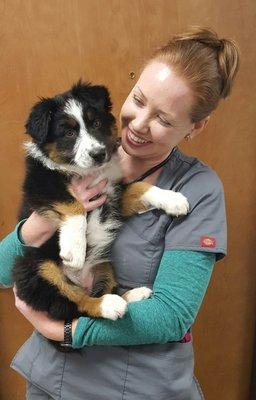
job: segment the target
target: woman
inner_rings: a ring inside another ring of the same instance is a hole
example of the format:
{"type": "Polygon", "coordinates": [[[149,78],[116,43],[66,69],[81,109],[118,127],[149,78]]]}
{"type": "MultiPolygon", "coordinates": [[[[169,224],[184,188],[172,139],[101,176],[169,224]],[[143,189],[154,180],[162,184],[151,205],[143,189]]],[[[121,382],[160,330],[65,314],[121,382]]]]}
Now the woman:
{"type": "MultiPolygon", "coordinates": [[[[189,200],[190,212],[185,218],[171,218],[159,210],[153,210],[132,217],[126,222],[113,245],[112,258],[118,281],[120,294],[133,287],[147,286],[153,289],[152,298],[129,304],[127,315],[117,321],[99,320],[84,317],[72,322],[72,346],[80,352],[63,354],[54,349],[44,337],[60,341],[64,339],[64,322],[51,321],[46,314],[33,311],[16,297],[16,306],[37,330],[19,351],[13,361],[12,366],[28,380],[27,399],[117,399],[138,400],[147,398],[185,400],[203,399],[203,394],[193,374],[193,353],[190,330],[202,301],[209,282],[215,261],[221,259],[226,254],[226,227],[224,198],[222,185],[215,172],[198,160],[181,153],[176,146],[184,139],[191,140],[203,130],[220,99],[228,97],[238,66],[238,50],[233,41],[218,38],[214,32],[206,29],[196,29],[187,34],[176,36],[165,46],[157,50],[147,63],[122,108],[120,116],[122,141],[119,151],[126,182],[133,181],[156,165],[162,164],[156,171],[147,175],[144,180],[165,189],[181,191],[189,200]]],[[[22,252],[24,246],[38,246],[50,237],[56,228],[43,218],[34,213],[26,221],[19,224],[14,232],[4,239],[1,245],[1,283],[11,285],[11,268],[14,256],[22,252]]],[[[101,193],[106,182],[102,182],[92,189],[88,189],[91,177],[73,183],[75,193],[87,211],[100,206],[106,200],[103,195],[97,200],[89,202],[97,194],[101,193]]]]}

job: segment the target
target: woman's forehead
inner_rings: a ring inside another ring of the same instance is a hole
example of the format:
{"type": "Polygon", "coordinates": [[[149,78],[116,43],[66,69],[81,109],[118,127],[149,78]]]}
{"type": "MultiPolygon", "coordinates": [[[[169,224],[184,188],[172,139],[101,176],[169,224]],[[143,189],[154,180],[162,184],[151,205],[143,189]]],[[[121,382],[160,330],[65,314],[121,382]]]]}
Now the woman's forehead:
{"type": "Polygon", "coordinates": [[[148,64],[142,72],[134,88],[134,90],[143,95],[147,100],[152,102],[160,107],[165,107],[163,111],[168,112],[168,109],[173,109],[173,107],[177,108],[177,112],[190,109],[193,99],[192,93],[189,87],[184,80],[180,77],[167,65],[161,62],[153,61],[152,63],[148,64]]]}

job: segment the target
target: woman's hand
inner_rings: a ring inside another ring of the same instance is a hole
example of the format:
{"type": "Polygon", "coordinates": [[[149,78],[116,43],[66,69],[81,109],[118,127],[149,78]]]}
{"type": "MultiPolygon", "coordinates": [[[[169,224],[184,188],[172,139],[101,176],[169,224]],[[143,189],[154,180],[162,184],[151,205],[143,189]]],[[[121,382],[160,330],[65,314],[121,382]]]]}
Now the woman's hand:
{"type": "MultiPolygon", "coordinates": [[[[58,222],[47,218],[42,216],[35,212],[34,211],[31,215],[21,227],[21,235],[23,240],[26,245],[34,247],[39,247],[49,239],[56,231],[58,227],[58,222]]],[[[72,188],[75,196],[79,202],[83,204],[85,211],[91,211],[100,206],[106,201],[107,196],[101,194],[107,183],[107,179],[100,181],[97,185],[90,187],[90,186],[95,178],[93,175],[89,175],[82,178],[73,178],[72,183],[72,188]],[[100,195],[96,200],[89,201],[94,197],[100,195]]]]}
{"type": "Polygon", "coordinates": [[[34,247],[39,247],[45,242],[54,234],[57,229],[58,225],[56,221],[54,221],[42,216],[35,212],[34,211],[21,227],[21,235],[23,240],[26,245],[34,247]]]}
{"type": "Polygon", "coordinates": [[[79,202],[83,204],[85,211],[91,211],[100,206],[106,201],[107,196],[101,193],[105,187],[107,183],[107,179],[105,179],[93,186],[91,186],[92,182],[95,180],[95,176],[91,175],[86,176],[81,178],[73,178],[71,184],[72,182],[72,188],[75,196],[79,202]],[[96,200],[92,200],[95,196],[99,196],[96,200]]]}
{"type": "MultiPolygon", "coordinates": [[[[13,289],[15,300],[15,306],[23,315],[33,326],[37,331],[47,338],[56,341],[64,341],[64,321],[56,321],[50,318],[46,312],[39,311],[35,311],[17,296],[15,285],[13,289]]],[[[72,333],[74,333],[78,320],[73,320],[72,325],[72,333]]]]}

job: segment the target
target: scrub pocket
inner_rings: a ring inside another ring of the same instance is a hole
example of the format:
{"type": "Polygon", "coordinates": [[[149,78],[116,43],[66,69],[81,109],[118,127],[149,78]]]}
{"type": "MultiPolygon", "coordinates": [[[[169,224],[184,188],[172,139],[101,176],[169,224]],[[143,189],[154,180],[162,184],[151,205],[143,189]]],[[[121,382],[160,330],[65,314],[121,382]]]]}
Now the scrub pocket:
{"type": "Polygon", "coordinates": [[[128,400],[183,400],[201,400],[201,397],[192,397],[194,359],[192,343],[172,343],[152,345],[132,346],[130,349],[123,399],[128,400]]]}
{"type": "Polygon", "coordinates": [[[46,393],[54,399],[59,400],[61,397],[61,390],[63,374],[63,370],[65,362],[65,358],[66,354],[58,351],[42,335],[35,331],[32,335],[19,350],[12,361],[11,367],[19,373],[29,382],[46,393]]]}

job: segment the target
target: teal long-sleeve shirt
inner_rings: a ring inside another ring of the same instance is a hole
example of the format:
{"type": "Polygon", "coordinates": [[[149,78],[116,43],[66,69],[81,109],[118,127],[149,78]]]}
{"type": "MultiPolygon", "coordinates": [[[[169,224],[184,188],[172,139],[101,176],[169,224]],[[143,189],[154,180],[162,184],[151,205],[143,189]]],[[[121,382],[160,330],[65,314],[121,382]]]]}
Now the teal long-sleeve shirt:
{"type": "MultiPolygon", "coordinates": [[[[116,321],[112,321],[105,319],[94,319],[87,317],[80,317],[73,338],[73,348],[96,345],[133,345],[157,343],[165,343],[169,341],[179,341],[193,324],[206,291],[212,272],[216,257],[214,253],[195,251],[165,251],[162,257],[158,272],[153,287],[152,298],[129,304],[127,313],[123,318],[116,321]]],[[[26,247],[19,238],[19,224],[14,231],[4,238],[0,244],[0,283],[4,286],[12,286],[12,268],[15,257],[22,254],[26,247]]]]}

